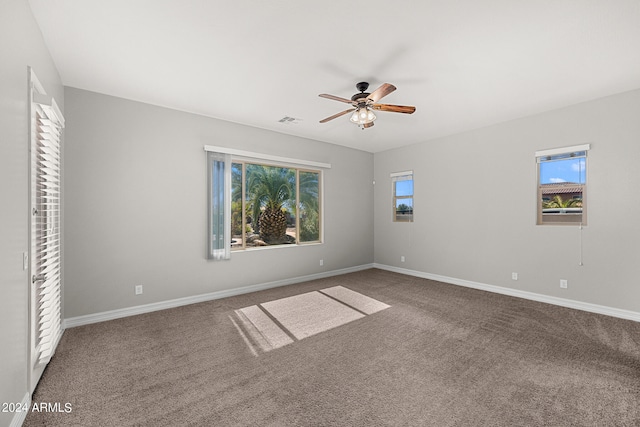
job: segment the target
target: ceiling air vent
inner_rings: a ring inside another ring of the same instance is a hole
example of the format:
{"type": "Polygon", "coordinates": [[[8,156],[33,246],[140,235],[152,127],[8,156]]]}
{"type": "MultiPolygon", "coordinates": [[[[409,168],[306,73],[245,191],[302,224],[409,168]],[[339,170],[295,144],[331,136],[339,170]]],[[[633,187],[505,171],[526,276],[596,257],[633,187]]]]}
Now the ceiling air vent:
{"type": "Polygon", "coordinates": [[[286,116],[281,119],[277,121],[280,123],[287,124],[287,125],[292,124],[297,124],[301,122],[303,120],[301,119],[288,116],[286,116]]]}

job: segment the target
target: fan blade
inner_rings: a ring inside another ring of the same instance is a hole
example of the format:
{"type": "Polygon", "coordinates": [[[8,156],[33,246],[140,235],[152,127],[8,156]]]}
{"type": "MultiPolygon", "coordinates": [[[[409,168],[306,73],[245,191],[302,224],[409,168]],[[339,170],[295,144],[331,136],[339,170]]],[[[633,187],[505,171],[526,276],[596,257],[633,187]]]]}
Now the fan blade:
{"type": "Polygon", "coordinates": [[[382,84],[382,85],[369,95],[368,94],[367,98],[375,103],[385,96],[396,90],[396,88],[394,85],[387,83],[382,84]]]}
{"type": "Polygon", "coordinates": [[[325,98],[342,102],[346,103],[353,104],[353,101],[348,99],[343,98],[336,96],[328,94],[321,94],[318,96],[325,98]]]}
{"type": "Polygon", "coordinates": [[[416,111],[416,107],[412,106],[406,106],[386,104],[374,104],[370,106],[375,110],[400,113],[411,114],[416,111]]]}
{"type": "Polygon", "coordinates": [[[363,123],[363,128],[369,128],[373,126],[374,126],[374,122],[372,121],[364,124],[363,123]]]}
{"type": "Polygon", "coordinates": [[[320,121],[320,123],[325,123],[336,118],[356,110],[355,108],[351,108],[336,114],[335,114],[320,121]]]}

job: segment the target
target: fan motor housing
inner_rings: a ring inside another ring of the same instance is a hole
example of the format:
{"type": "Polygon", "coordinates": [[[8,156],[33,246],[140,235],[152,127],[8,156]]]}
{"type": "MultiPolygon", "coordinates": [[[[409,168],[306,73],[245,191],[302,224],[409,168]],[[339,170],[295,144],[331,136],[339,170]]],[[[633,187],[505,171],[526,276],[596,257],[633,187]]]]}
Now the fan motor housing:
{"type": "Polygon", "coordinates": [[[358,89],[361,93],[354,94],[351,98],[352,101],[357,101],[363,98],[367,98],[366,97],[371,94],[369,93],[364,92],[368,89],[370,83],[366,82],[360,82],[356,84],[357,91],[358,89]]]}
{"type": "Polygon", "coordinates": [[[367,82],[360,82],[356,84],[356,86],[357,90],[361,92],[365,92],[368,88],[369,87],[369,83],[367,82]]]}
{"type": "Polygon", "coordinates": [[[363,92],[363,93],[354,94],[351,98],[352,101],[357,101],[361,99],[363,99],[370,95],[370,93],[363,92]]]}

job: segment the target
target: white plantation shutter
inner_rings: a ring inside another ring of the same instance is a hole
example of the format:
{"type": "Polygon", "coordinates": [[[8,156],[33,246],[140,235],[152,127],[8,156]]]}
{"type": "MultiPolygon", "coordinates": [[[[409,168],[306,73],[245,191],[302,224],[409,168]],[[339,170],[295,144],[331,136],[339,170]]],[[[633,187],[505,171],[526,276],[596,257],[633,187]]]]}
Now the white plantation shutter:
{"type": "Polygon", "coordinates": [[[32,263],[32,281],[36,286],[36,348],[39,363],[48,363],[62,334],[61,321],[61,153],[60,149],[62,128],[64,127],[64,119],[54,100],[48,103],[34,102],[35,120],[33,131],[35,142],[32,155],[32,169],[35,173],[35,203],[32,214],[35,225],[35,248],[32,263]]]}

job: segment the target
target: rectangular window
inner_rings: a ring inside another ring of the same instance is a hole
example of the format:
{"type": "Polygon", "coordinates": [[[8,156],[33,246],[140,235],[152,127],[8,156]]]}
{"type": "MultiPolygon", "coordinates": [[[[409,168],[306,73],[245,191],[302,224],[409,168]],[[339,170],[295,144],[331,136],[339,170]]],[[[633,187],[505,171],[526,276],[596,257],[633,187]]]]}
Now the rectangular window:
{"type": "Polygon", "coordinates": [[[238,155],[216,153],[209,150],[217,147],[206,146],[205,150],[209,151],[209,207],[210,211],[209,258],[216,259],[229,259],[231,250],[240,250],[266,246],[293,245],[322,242],[322,224],[321,191],[322,174],[320,170],[309,169],[305,166],[331,167],[326,164],[304,161],[300,167],[290,164],[294,159],[282,159],[283,163],[279,164],[273,157],[263,161],[247,156],[247,152],[228,149],[238,155]]]}
{"type": "Polygon", "coordinates": [[[240,249],[267,246],[320,242],[320,172],[290,167],[268,165],[257,163],[238,161],[232,164],[232,200],[231,204],[232,232],[231,249],[240,249]]]}
{"type": "Polygon", "coordinates": [[[393,215],[392,217],[394,222],[413,222],[413,200],[414,190],[413,171],[409,171],[405,172],[391,173],[393,189],[393,200],[392,205],[393,215]]]}
{"type": "Polygon", "coordinates": [[[229,209],[231,190],[231,157],[229,154],[208,152],[209,198],[209,221],[208,258],[217,260],[230,259],[230,251],[231,231],[229,226],[231,221],[229,209]]]}
{"type": "Polygon", "coordinates": [[[587,155],[590,145],[585,145],[540,151],[536,152],[537,172],[537,225],[549,224],[560,225],[586,225],[586,189],[587,155]]]}

